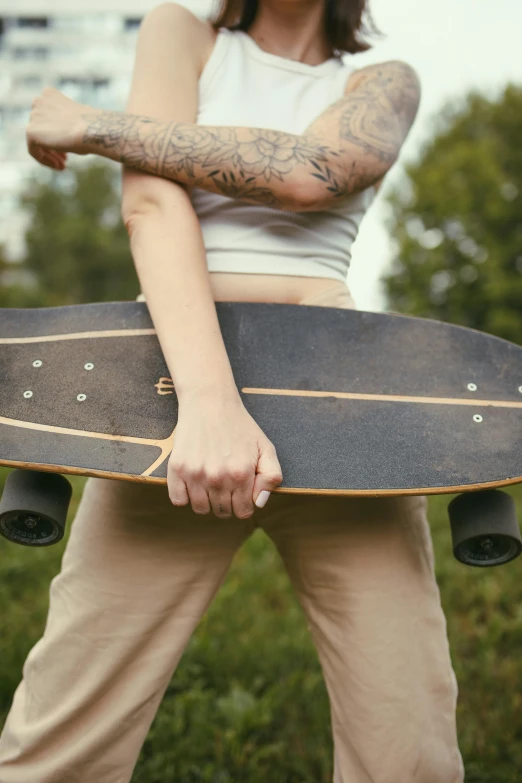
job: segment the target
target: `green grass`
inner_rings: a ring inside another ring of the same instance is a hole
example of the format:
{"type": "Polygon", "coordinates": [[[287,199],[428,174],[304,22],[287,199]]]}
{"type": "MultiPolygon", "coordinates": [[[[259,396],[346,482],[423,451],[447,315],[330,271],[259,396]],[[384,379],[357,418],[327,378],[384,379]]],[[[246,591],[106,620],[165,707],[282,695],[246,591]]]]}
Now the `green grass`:
{"type": "MultiPolygon", "coordinates": [[[[244,783],[330,783],[332,776],[331,744],[328,704],[320,670],[303,616],[273,547],[262,533],[256,533],[236,557],[224,586],[197,630],[167,691],[140,756],[132,783],[244,783]]],[[[448,497],[430,499],[430,517],[436,553],[438,578],[446,613],[453,661],[460,687],[458,720],[460,744],[466,763],[467,783],[521,783],[522,771],[522,559],[495,570],[463,567],[453,559],[446,512],[448,497]]],[[[50,579],[58,572],[64,543],[40,550],[21,547],[0,539],[0,599],[3,617],[1,633],[0,722],[5,718],[27,654],[44,629],[50,579]]],[[[522,486],[511,489],[522,520],[522,486]]],[[[84,481],[76,478],[72,514],[84,481]]]]}

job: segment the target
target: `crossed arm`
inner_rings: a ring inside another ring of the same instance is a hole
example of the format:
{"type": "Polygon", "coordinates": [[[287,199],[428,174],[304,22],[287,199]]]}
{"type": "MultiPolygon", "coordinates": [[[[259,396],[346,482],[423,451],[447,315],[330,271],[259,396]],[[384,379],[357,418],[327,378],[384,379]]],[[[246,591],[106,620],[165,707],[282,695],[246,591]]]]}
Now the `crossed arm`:
{"type": "Polygon", "coordinates": [[[402,61],[392,61],[355,71],[349,82],[344,96],[325,110],[301,135],[267,129],[200,125],[166,121],[124,112],[93,110],[82,115],[86,125],[83,140],[86,150],[118,161],[129,167],[175,181],[190,188],[196,187],[225,196],[293,211],[311,211],[322,210],[379,181],[394,163],[416,115],[420,96],[419,82],[414,70],[402,61]]]}

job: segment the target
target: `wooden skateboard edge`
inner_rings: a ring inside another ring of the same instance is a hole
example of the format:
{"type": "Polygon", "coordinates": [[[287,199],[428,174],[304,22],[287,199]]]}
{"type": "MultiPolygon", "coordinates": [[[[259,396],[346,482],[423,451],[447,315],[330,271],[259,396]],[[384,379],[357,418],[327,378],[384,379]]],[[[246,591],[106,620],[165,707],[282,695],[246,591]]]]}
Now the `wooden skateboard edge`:
{"type": "MultiPolygon", "coordinates": [[[[25,313],[29,310],[37,314],[52,312],[58,313],[61,311],[78,312],[78,308],[94,310],[100,306],[114,312],[114,307],[127,306],[140,306],[146,312],[152,325],[144,327],[130,327],[128,328],[147,329],[152,333],[156,333],[146,301],[130,300],[120,300],[53,306],[29,308],[0,308],[0,316],[5,313],[9,313],[9,319],[16,319],[18,314],[25,313]]],[[[412,322],[428,322],[460,330],[469,331],[490,337],[497,341],[520,348],[520,344],[482,331],[474,327],[422,316],[400,313],[392,310],[380,311],[355,309],[355,312],[363,316],[370,315],[370,316],[398,318],[412,322]]],[[[316,306],[292,302],[279,303],[273,302],[246,302],[242,300],[218,300],[214,304],[228,308],[235,305],[264,306],[313,308],[316,306]]],[[[324,310],[342,311],[346,312],[346,308],[340,308],[333,306],[322,306],[324,310]]]]}
{"type": "MultiPolygon", "coordinates": [[[[437,495],[450,494],[511,486],[522,483],[522,476],[472,485],[460,485],[436,487],[426,487],[406,489],[393,489],[351,490],[280,487],[274,489],[273,493],[286,494],[293,494],[320,495],[354,497],[382,497],[420,495],[437,495]]],[[[100,470],[72,468],[67,466],[0,460],[0,467],[17,468],[70,475],[128,481],[134,483],[141,483],[161,485],[167,485],[167,479],[161,477],[139,476],[100,470]]]]}

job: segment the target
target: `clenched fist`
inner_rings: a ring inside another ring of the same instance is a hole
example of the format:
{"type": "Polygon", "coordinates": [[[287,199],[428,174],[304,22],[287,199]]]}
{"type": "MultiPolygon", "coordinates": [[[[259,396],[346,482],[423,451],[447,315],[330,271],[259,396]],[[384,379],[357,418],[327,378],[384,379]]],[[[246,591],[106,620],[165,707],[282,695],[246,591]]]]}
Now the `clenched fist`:
{"type": "Polygon", "coordinates": [[[68,151],[78,154],[86,154],[90,151],[84,143],[83,136],[87,124],[84,118],[86,113],[91,114],[97,110],[79,103],[69,98],[53,87],[46,87],[38,97],[33,100],[29,123],[26,130],[26,140],[29,153],[40,163],[56,169],[64,169],[68,151]]]}

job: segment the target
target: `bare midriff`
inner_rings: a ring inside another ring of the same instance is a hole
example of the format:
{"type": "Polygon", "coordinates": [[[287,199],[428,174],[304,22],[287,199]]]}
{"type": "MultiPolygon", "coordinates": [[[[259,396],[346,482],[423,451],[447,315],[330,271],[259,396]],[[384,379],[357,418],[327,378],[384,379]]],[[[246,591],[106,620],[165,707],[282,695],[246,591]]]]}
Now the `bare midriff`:
{"type": "Polygon", "coordinates": [[[210,272],[210,279],[215,301],[241,301],[298,304],[309,298],[317,295],[330,288],[345,287],[344,283],[335,279],[314,277],[306,277],[282,275],[236,273],[210,272]]]}

